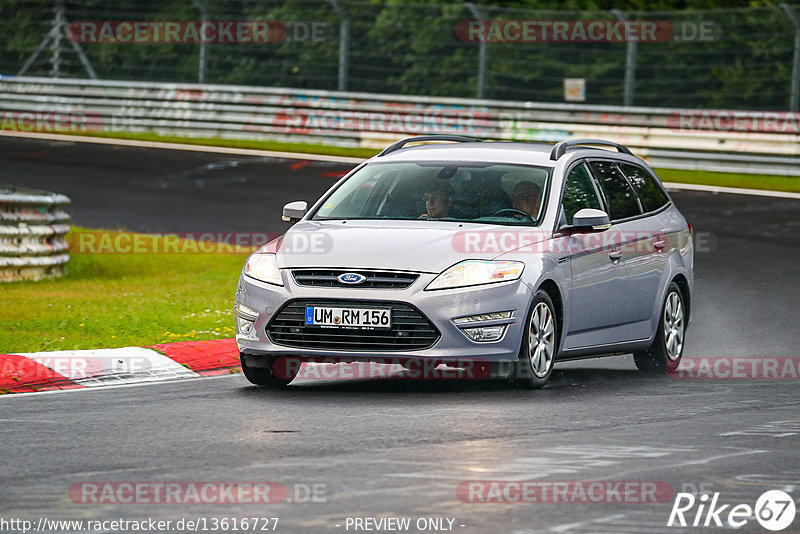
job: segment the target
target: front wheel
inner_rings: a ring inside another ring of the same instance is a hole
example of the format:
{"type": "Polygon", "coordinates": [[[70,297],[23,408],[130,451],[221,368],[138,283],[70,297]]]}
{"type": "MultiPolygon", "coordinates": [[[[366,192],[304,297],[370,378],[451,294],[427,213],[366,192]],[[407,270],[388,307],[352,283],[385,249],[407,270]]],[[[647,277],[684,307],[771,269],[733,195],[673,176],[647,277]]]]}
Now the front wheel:
{"type": "Polygon", "coordinates": [[[672,282],[669,287],[662,309],[658,329],[653,344],[645,351],[634,353],[634,360],[637,367],[641,372],[649,374],[659,374],[672,373],[678,368],[683,353],[686,324],[686,317],[683,297],[680,289],[676,283],[672,282]]]}
{"type": "Polygon", "coordinates": [[[265,357],[267,365],[264,367],[254,367],[247,364],[247,355],[240,353],[240,361],[243,373],[250,383],[257,385],[274,388],[285,388],[296,376],[300,365],[295,367],[285,366],[277,373],[275,373],[276,357],[265,357]]]}
{"type": "Polygon", "coordinates": [[[529,389],[539,389],[546,384],[552,373],[558,338],[558,326],[553,304],[549,295],[544,290],[539,290],[534,296],[530,311],[528,316],[518,359],[515,363],[512,376],[520,386],[529,389]]]}

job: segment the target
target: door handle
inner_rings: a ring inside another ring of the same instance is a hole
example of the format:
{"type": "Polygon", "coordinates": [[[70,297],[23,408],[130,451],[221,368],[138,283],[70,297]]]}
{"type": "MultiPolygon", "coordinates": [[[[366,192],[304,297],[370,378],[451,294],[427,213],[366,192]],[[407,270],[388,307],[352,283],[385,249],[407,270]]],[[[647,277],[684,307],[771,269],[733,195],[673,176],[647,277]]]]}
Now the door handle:
{"type": "Polygon", "coordinates": [[[620,259],[622,257],[622,253],[619,251],[610,251],[608,255],[610,260],[612,261],[616,261],[620,259]]]}
{"type": "Polygon", "coordinates": [[[661,239],[662,240],[654,241],[653,244],[654,248],[659,250],[663,249],[666,245],[667,244],[665,240],[661,239]]]}

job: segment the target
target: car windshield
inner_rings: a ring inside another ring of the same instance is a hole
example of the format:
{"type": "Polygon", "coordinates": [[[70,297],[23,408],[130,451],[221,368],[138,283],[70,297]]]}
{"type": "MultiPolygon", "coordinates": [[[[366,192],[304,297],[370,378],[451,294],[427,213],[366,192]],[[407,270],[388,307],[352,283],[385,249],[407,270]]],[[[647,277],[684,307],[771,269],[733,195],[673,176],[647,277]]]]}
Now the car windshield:
{"type": "Polygon", "coordinates": [[[550,168],[521,165],[482,163],[429,163],[397,162],[368,164],[359,170],[329,196],[313,216],[313,220],[344,219],[441,220],[513,225],[537,225],[542,218],[543,202],[548,189],[550,168]]]}

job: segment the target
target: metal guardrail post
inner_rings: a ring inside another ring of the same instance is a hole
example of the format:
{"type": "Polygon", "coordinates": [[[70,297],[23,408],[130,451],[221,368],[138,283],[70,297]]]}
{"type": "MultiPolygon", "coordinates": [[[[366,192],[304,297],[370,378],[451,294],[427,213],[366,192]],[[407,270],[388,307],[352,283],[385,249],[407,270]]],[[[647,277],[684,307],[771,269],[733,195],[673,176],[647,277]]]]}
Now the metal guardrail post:
{"type": "Polygon", "coordinates": [[[61,276],[65,271],[64,267],[69,259],[68,246],[64,236],[69,230],[69,215],[61,208],[70,202],[69,198],[63,195],[43,191],[12,186],[0,186],[0,282],[24,280],[35,280],[61,276]]]}
{"type": "Polygon", "coordinates": [[[780,6],[792,22],[795,28],[795,34],[793,52],[793,63],[790,94],[790,111],[797,111],[800,107],[800,21],[792,6],[782,2],[780,6]]]}
{"type": "Polygon", "coordinates": [[[196,9],[200,12],[202,21],[201,28],[201,35],[198,63],[198,83],[205,83],[206,79],[206,70],[208,55],[208,42],[201,36],[205,35],[206,27],[210,19],[208,10],[202,0],[191,0],[196,9]]]}
{"type": "MultiPolygon", "coordinates": [[[[624,88],[623,105],[627,107],[633,106],[637,48],[637,42],[634,40],[628,40],[626,44],[626,51],[625,74],[624,88]]],[[[619,20],[623,22],[627,20],[624,13],[618,9],[612,9],[611,11],[619,20]]]]}
{"type": "MultiPolygon", "coordinates": [[[[476,97],[480,99],[485,98],[489,58],[489,43],[485,38],[480,41],[479,52],[478,79],[477,82],[476,97]]],[[[477,5],[471,2],[466,2],[464,5],[477,20],[484,20],[484,15],[477,5]]]]}
{"type": "Polygon", "coordinates": [[[338,90],[343,91],[347,90],[348,80],[350,37],[350,19],[338,0],[327,0],[340,18],[340,31],[338,77],[338,90]]]}

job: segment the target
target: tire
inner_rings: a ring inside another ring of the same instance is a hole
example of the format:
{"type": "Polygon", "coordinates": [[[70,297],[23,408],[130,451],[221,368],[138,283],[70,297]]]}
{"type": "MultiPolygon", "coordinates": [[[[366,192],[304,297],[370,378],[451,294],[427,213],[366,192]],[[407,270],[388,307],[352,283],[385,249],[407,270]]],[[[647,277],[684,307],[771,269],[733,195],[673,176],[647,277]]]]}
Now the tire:
{"type": "Polygon", "coordinates": [[[282,374],[287,375],[284,377],[276,376],[273,372],[273,368],[276,358],[274,357],[265,357],[268,361],[268,365],[264,367],[254,367],[247,365],[247,355],[240,353],[240,362],[243,373],[248,380],[255,385],[273,388],[277,389],[286,387],[296,376],[298,371],[296,369],[292,370],[287,369],[282,374]]]}
{"type": "Polygon", "coordinates": [[[551,376],[558,344],[558,324],[555,308],[549,295],[544,290],[539,290],[534,296],[526,321],[518,359],[514,364],[511,376],[519,386],[528,389],[538,389],[543,387],[551,376]]]}
{"type": "Polygon", "coordinates": [[[683,354],[686,325],[686,317],[684,300],[680,289],[676,282],[671,282],[662,306],[658,328],[653,343],[647,350],[634,353],[634,362],[641,373],[656,375],[667,374],[675,372],[679,365],[683,354]]]}

